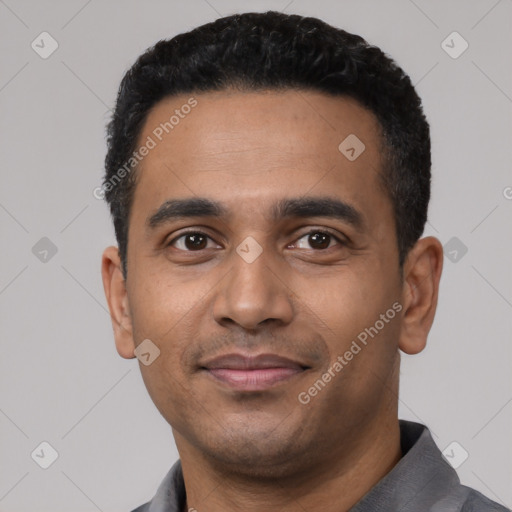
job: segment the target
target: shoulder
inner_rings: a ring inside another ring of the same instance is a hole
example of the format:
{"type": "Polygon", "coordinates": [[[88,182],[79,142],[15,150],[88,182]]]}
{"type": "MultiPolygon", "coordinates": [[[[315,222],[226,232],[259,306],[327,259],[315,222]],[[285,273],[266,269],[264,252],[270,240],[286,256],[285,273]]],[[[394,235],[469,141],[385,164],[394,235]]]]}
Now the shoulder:
{"type": "Polygon", "coordinates": [[[509,512],[511,510],[501,505],[496,502],[489,499],[479,492],[473,489],[467,488],[469,492],[468,493],[467,498],[462,507],[461,512],[509,512]]]}
{"type": "Polygon", "coordinates": [[[157,489],[156,493],[152,499],[133,510],[130,512],[177,512],[184,509],[186,502],[186,494],[181,465],[181,461],[178,459],[167,473],[157,489]]]}
{"type": "Polygon", "coordinates": [[[148,502],[144,504],[131,511],[132,512],[148,512],[149,508],[149,506],[151,502],[148,502]]]}

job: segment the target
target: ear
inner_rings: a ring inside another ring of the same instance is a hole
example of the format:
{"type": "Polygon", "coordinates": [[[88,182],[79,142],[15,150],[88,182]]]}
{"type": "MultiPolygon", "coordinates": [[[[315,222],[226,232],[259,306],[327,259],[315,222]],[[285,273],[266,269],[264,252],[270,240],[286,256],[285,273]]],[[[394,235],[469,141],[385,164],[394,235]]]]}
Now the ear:
{"type": "Polygon", "coordinates": [[[403,312],[401,329],[399,341],[399,349],[408,354],[416,354],[422,351],[426,345],[427,337],[433,322],[437,305],[439,285],[443,264],[443,248],[439,240],[434,237],[426,237],[419,240],[410,251],[404,264],[404,277],[402,295],[403,312]]]}
{"type": "Polygon", "coordinates": [[[133,339],[132,325],[126,285],[121,269],[121,264],[118,247],[110,246],[104,250],[102,257],[102,277],[104,289],[110,312],[117,351],[124,358],[130,359],[135,357],[134,351],[135,347],[133,339]]]}

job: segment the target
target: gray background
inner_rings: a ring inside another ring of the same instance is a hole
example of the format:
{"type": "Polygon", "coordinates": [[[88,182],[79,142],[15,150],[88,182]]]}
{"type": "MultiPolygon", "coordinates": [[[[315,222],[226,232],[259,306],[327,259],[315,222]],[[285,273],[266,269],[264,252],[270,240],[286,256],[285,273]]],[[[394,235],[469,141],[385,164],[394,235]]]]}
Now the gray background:
{"type": "Polygon", "coordinates": [[[170,429],[151,402],[141,379],[137,360],[124,360],[117,355],[100,276],[100,259],[103,248],[115,242],[106,205],[93,197],[93,189],[101,184],[105,151],[104,130],[122,76],[140,53],[155,42],[232,12],[272,9],[317,16],[334,25],[362,35],[395,58],[416,83],[432,128],[433,156],[433,196],[426,233],[451,244],[452,262],[446,254],[438,313],[425,351],[417,356],[402,355],[400,417],[427,423],[442,450],[455,440],[470,455],[458,469],[461,480],[497,501],[512,507],[512,386],[511,382],[512,240],[511,108],[512,104],[511,44],[512,0],[434,1],[419,0],[373,1],[264,1],[192,0],[185,2],[156,1],[0,1],[1,72],[0,79],[0,115],[1,165],[0,216],[2,243],[0,274],[0,511],[127,511],[150,498],[177,455],[170,429]],[[29,455],[43,440],[51,444],[60,456],[48,469],[41,469],[29,455]],[[49,32],[60,46],[48,59],[41,58],[30,46],[43,30],[49,32]],[[469,43],[469,48],[455,60],[445,52],[440,43],[455,30],[469,43]],[[34,246],[45,236],[58,248],[41,262],[41,246],[34,246]]]}

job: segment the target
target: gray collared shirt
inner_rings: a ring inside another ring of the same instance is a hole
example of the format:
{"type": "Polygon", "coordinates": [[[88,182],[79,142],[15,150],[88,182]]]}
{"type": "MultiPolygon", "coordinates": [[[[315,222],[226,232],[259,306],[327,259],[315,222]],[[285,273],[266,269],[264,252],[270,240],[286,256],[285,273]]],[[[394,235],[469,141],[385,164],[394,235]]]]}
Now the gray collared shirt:
{"type": "MultiPolygon", "coordinates": [[[[500,511],[505,512],[510,510],[487,498],[477,491],[462,485],[455,470],[447,463],[432,437],[427,427],[418,423],[400,420],[401,444],[403,456],[393,469],[370,490],[349,512],[477,512],[500,511]]],[[[179,459],[172,467],[160,485],[154,498],[149,502],[139,507],[131,512],[185,512],[186,495],[181,465],[179,459]]]]}

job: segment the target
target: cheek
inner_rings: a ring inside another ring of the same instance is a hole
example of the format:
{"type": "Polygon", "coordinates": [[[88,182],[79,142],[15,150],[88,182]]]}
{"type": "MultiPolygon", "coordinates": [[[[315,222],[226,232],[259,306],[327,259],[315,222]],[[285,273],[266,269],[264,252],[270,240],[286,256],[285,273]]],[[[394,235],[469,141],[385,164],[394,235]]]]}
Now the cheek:
{"type": "Polygon", "coordinates": [[[331,274],[320,279],[315,278],[313,287],[310,279],[303,280],[300,286],[302,292],[298,293],[301,302],[305,305],[304,312],[316,323],[321,331],[330,342],[331,351],[343,351],[346,346],[362,332],[379,321],[380,315],[386,313],[398,296],[395,292],[393,283],[376,261],[370,264],[361,264],[358,268],[348,265],[340,268],[335,274],[331,274]]]}
{"type": "Polygon", "coordinates": [[[188,425],[204,411],[204,406],[201,408],[201,401],[180,374],[178,368],[170,366],[170,360],[175,359],[169,351],[166,351],[149,366],[145,366],[141,365],[141,374],[148,393],[159,412],[172,426],[180,431],[186,431],[188,425]]]}
{"type": "Polygon", "coordinates": [[[346,281],[335,289],[329,289],[329,293],[311,299],[311,307],[315,307],[325,326],[325,338],[329,352],[329,366],[322,370],[333,375],[331,390],[322,397],[328,407],[338,407],[341,403],[345,407],[348,416],[360,417],[360,412],[369,413],[376,408],[384,393],[393,387],[392,372],[398,353],[398,340],[400,329],[399,304],[395,299],[395,294],[383,283],[378,287],[365,280],[346,281]]]}
{"type": "Polygon", "coordinates": [[[199,342],[214,326],[214,321],[211,316],[211,303],[218,285],[219,278],[215,275],[191,276],[190,271],[181,273],[176,272],[172,274],[159,268],[157,273],[133,281],[130,293],[134,298],[129,300],[132,305],[132,321],[134,337],[136,344],[147,338],[154,342],[160,350],[160,356],[158,360],[162,366],[161,372],[169,371],[175,379],[187,380],[187,375],[191,370],[191,360],[186,357],[192,347],[197,347],[199,342]]]}
{"type": "Polygon", "coordinates": [[[195,338],[194,330],[195,326],[194,318],[202,304],[198,300],[203,294],[194,294],[191,289],[194,285],[170,285],[161,280],[154,282],[148,280],[143,288],[133,290],[136,299],[132,309],[132,320],[133,334],[136,346],[146,339],[151,340],[159,350],[159,355],[149,366],[139,363],[142,376],[149,393],[153,398],[158,408],[164,410],[172,406],[168,402],[172,396],[172,404],[176,404],[183,393],[184,389],[188,387],[186,376],[187,369],[181,364],[182,356],[188,345],[190,340],[195,338]]]}
{"type": "Polygon", "coordinates": [[[371,401],[390,385],[390,374],[398,352],[398,341],[400,329],[400,321],[398,295],[394,291],[392,284],[385,281],[385,277],[380,273],[379,280],[360,282],[360,286],[354,289],[350,298],[344,303],[339,315],[338,341],[333,347],[333,359],[342,356],[347,390],[355,396],[367,396],[371,401]]]}
{"type": "Polygon", "coordinates": [[[142,341],[142,339],[148,338],[158,344],[170,338],[178,337],[185,318],[201,305],[202,287],[194,282],[182,283],[176,278],[166,279],[164,274],[158,274],[144,279],[142,286],[134,286],[131,290],[131,296],[130,301],[134,333],[136,342],[142,341]]]}

